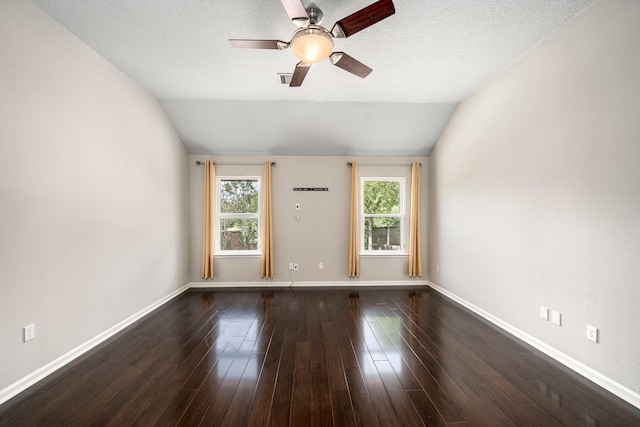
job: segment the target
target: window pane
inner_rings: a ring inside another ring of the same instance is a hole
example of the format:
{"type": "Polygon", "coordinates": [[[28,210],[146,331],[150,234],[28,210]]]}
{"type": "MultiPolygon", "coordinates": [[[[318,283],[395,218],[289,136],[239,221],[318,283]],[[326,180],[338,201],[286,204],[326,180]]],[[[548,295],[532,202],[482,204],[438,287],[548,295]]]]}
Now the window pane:
{"type": "Polygon", "coordinates": [[[257,250],[258,244],[258,218],[227,218],[220,220],[220,246],[221,250],[257,250]]]}
{"type": "Polygon", "coordinates": [[[365,217],[364,222],[364,250],[400,250],[401,246],[400,237],[401,239],[400,218],[396,217],[390,218],[377,218],[365,217]]]}
{"type": "Polygon", "coordinates": [[[364,198],[363,202],[365,214],[400,214],[400,182],[396,181],[364,181],[364,198]]]}
{"type": "Polygon", "coordinates": [[[259,206],[258,180],[220,180],[220,195],[219,199],[221,204],[220,208],[222,213],[257,213],[259,206]]]}

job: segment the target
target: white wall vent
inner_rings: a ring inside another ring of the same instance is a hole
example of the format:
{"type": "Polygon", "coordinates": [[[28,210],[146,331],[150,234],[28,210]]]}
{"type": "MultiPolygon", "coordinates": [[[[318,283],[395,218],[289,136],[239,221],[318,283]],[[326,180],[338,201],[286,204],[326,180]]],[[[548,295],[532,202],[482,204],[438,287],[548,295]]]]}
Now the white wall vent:
{"type": "Polygon", "coordinates": [[[291,81],[293,73],[278,73],[279,79],[280,79],[280,83],[283,84],[289,85],[291,81]]]}

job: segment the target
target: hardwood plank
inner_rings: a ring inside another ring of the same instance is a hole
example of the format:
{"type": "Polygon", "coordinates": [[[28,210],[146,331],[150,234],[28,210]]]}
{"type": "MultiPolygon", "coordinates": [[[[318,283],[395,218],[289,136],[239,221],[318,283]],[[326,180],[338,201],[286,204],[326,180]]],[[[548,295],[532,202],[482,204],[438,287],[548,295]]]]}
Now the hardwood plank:
{"type": "MultiPolygon", "coordinates": [[[[203,417],[201,423],[205,425],[214,425],[224,418],[242,377],[246,370],[252,368],[248,365],[252,360],[251,353],[255,344],[255,341],[244,341],[239,348],[215,393],[212,397],[212,400],[203,417]]],[[[253,362],[257,364],[257,360],[253,358],[253,362]]]]}
{"type": "Polygon", "coordinates": [[[372,400],[359,368],[350,368],[345,371],[345,374],[349,388],[349,393],[354,414],[357,425],[364,426],[379,426],[380,424],[376,415],[376,411],[372,400]]]}
{"type": "Polygon", "coordinates": [[[399,344],[402,340],[400,332],[399,323],[396,318],[387,317],[382,308],[386,308],[386,304],[378,304],[376,314],[375,321],[368,321],[384,351],[390,364],[394,370],[405,390],[415,390],[420,388],[420,384],[407,364],[401,352],[403,347],[399,344]]]}
{"type": "Polygon", "coordinates": [[[493,367],[511,384],[524,394],[542,410],[546,415],[545,419],[550,420],[554,423],[561,425],[576,425],[581,424],[583,420],[572,413],[558,407],[548,396],[548,388],[544,392],[538,387],[539,381],[535,380],[528,380],[524,379],[517,373],[508,368],[503,361],[491,358],[486,361],[493,367]]]}
{"type": "Polygon", "coordinates": [[[338,345],[335,339],[335,329],[332,322],[322,322],[322,343],[325,350],[324,352],[326,359],[327,370],[330,387],[332,391],[344,391],[348,389],[338,345]]]}
{"type": "Polygon", "coordinates": [[[146,395],[140,394],[131,405],[134,409],[123,412],[124,415],[111,421],[107,426],[120,426],[128,424],[146,426],[153,426],[166,425],[166,420],[161,418],[164,413],[162,409],[166,409],[170,403],[174,401],[180,392],[180,384],[175,382],[171,384],[164,383],[162,378],[152,382],[151,387],[162,389],[163,393],[155,395],[146,395]]]}
{"type": "Polygon", "coordinates": [[[246,368],[230,403],[229,404],[221,425],[244,425],[247,419],[249,410],[252,404],[252,400],[257,388],[259,378],[262,374],[267,358],[268,351],[275,329],[275,324],[273,313],[269,312],[262,312],[264,320],[256,338],[256,343],[251,354],[246,368]]]}
{"type": "Polygon", "coordinates": [[[195,397],[196,390],[188,390],[180,389],[175,394],[172,399],[168,402],[166,406],[159,411],[160,414],[156,422],[156,425],[176,426],[195,397]]]}
{"type": "Polygon", "coordinates": [[[269,420],[274,391],[278,375],[280,361],[282,354],[284,339],[284,333],[276,333],[287,329],[290,325],[285,316],[278,316],[275,321],[272,334],[266,352],[262,368],[247,416],[247,424],[251,426],[262,426],[267,425],[269,420]]]}
{"type": "Polygon", "coordinates": [[[240,348],[243,341],[242,337],[231,337],[224,349],[218,356],[214,356],[215,360],[210,370],[200,385],[192,402],[188,409],[180,420],[178,425],[189,426],[198,425],[201,421],[213,399],[218,388],[225,376],[234,359],[235,355],[240,348]]]}
{"type": "Polygon", "coordinates": [[[418,413],[424,425],[429,426],[446,426],[446,423],[433,404],[427,395],[423,390],[409,390],[407,393],[418,413]]]}
{"type": "MultiPolygon", "coordinates": [[[[459,409],[463,415],[468,420],[468,424],[474,426],[516,426],[505,414],[499,407],[492,402],[484,402],[481,404],[476,403],[460,405],[459,409]]],[[[537,421],[533,419],[530,425],[535,426],[537,421]]]]}
{"type": "Polygon", "coordinates": [[[422,422],[416,410],[396,375],[391,365],[388,361],[376,361],[375,364],[389,396],[398,421],[403,425],[414,426],[422,425],[422,422]]]}
{"type": "MultiPolygon", "coordinates": [[[[442,386],[431,373],[423,364],[422,360],[414,352],[410,351],[410,348],[405,341],[401,344],[405,349],[405,356],[409,365],[421,386],[421,391],[425,393],[432,402],[438,412],[446,422],[464,422],[465,419],[458,409],[458,405],[470,401],[467,399],[456,400],[447,385],[442,386]]],[[[457,384],[454,389],[458,390],[457,384]]]]}
{"type": "MultiPolygon", "coordinates": [[[[398,343],[397,347],[408,368],[415,377],[421,388],[431,400],[436,409],[447,422],[463,422],[464,418],[460,413],[453,401],[460,403],[470,402],[467,396],[418,340],[414,334],[418,332],[415,328],[407,329],[407,319],[398,310],[388,309],[383,311],[388,318],[394,318],[398,319],[401,339],[398,343]]],[[[410,294],[409,298],[414,300],[412,310],[416,307],[415,295],[410,294]]],[[[413,322],[411,326],[417,326],[413,322]]]]}
{"type": "MultiPolygon", "coordinates": [[[[324,349],[323,355],[325,358],[325,380],[328,390],[329,405],[323,405],[326,412],[327,408],[333,415],[333,420],[339,425],[354,425],[355,419],[343,366],[338,343],[336,340],[336,331],[333,322],[325,321],[321,323],[322,335],[321,333],[322,340],[321,344],[324,349]]],[[[322,425],[328,425],[325,420],[318,419],[322,425]]],[[[316,412],[320,413],[322,409],[318,408],[316,412]]],[[[325,397],[323,389],[323,397],[325,397]]]]}
{"type": "MultiPolygon", "coordinates": [[[[183,381],[183,389],[200,389],[203,383],[224,352],[224,350],[229,344],[233,337],[233,332],[230,332],[238,323],[227,322],[226,324],[220,324],[216,325],[217,330],[215,332],[216,337],[214,341],[206,344],[206,350],[204,350],[204,356],[198,358],[200,359],[193,369],[189,369],[190,373],[187,378],[183,381]]],[[[176,373],[177,379],[181,379],[182,375],[178,372],[176,373]]]]}
{"type": "Polygon", "coordinates": [[[353,293],[349,293],[347,299],[342,294],[340,299],[336,293],[330,295],[327,304],[330,308],[322,313],[324,314],[323,320],[330,321],[332,325],[331,335],[337,346],[344,371],[354,368],[359,368],[357,358],[351,345],[351,341],[349,337],[349,330],[344,326],[350,324],[351,314],[351,310],[350,306],[357,300],[357,294],[353,293]]]}
{"type": "Polygon", "coordinates": [[[282,426],[289,425],[290,421],[293,383],[293,377],[295,366],[295,356],[297,336],[297,327],[299,316],[298,303],[294,294],[284,294],[288,310],[291,317],[284,331],[284,339],[282,349],[279,360],[278,371],[274,389],[274,394],[270,410],[268,425],[273,426],[282,426]]]}
{"type": "Polygon", "coordinates": [[[518,426],[525,425],[533,419],[538,420],[537,425],[541,427],[551,427],[557,425],[557,421],[552,419],[545,420],[546,416],[542,409],[534,404],[528,405],[517,404],[518,398],[508,394],[504,389],[494,384],[484,384],[479,386],[485,393],[485,394],[497,407],[502,408],[509,407],[509,411],[504,412],[506,416],[513,424],[518,426]]]}
{"type": "MultiPolygon", "coordinates": [[[[333,425],[334,421],[334,411],[332,407],[332,397],[330,380],[328,370],[328,360],[331,354],[325,345],[324,324],[321,320],[321,312],[312,317],[312,325],[310,347],[311,351],[310,358],[311,384],[312,396],[311,419],[312,425],[333,425]]],[[[337,355],[339,359],[339,352],[337,355]]]]}
{"type": "Polygon", "coordinates": [[[367,426],[390,425],[554,425],[640,425],[640,411],[520,341],[499,330],[443,296],[428,289],[361,289],[227,290],[189,290],[22,393],[0,406],[0,426],[64,425],[73,426],[165,425],[170,426],[225,425],[270,426],[303,425],[367,426]]]}
{"type": "MultiPolygon", "coordinates": [[[[358,359],[361,374],[367,389],[377,417],[380,425],[393,425],[395,419],[394,410],[389,396],[384,388],[384,384],[379,374],[373,359],[365,342],[366,336],[361,335],[359,329],[358,324],[361,320],[359,317],[359,311],[356,311],[352,321],[353,322],[350,339],[354,350],[358,359]]],[[[368,335],[370,340],[372,335],[368,335]]],[[[365,325],[366,329],[369,326],[365,325]]]]}
{"type": "Polygon", "coordinates": [[[563,367],[559,366],[556,362],[552,363],[532,354],[523,355],[523,360],[533,366],[537,366],[540,384],[545,385],[554,404],[560,405],[583,419],[587,417],[603,424],[634,425],[636,418],[625,413],[611,410],[623,401],[610,393],[598,387],[594,384],[563,367]],[[586,390],[591,391],[586,394],[586,390]]]}
{"type": "Polygon", "coordinates": [[[313,394],[311,380],[310,359],[311,347],[309,341],[305,342],[299,342],[296,347],[295,366],[293,382],[290,426],[307,426],[311,425],[311,419],[312,407],[311,402],[313,394]]]}
{"type": "MultiPolygon", "coordinates": [[[[411,359],[416,370],[420,370],[420,365],[424,366],[430,376],[435,382],[431,391],[428,395],[443,396],[439,399],[445,406],[438,409],[448,414],[445,418],[448,422],[455,422],[458,418],[459,413],[456,409],[447,408],[449,400],[454,400],[460,404],[467,404],[472,402],[472,398],[466,393],[449,373],[447,357],[449,357],[448,353],[440,348],[438,344],[430,338],[425,332],[422,327],[416,327],[415,323],[406,323],[409,321],[402,315],[396,314],[405,328],[409,333],[405,337],[401,345],[406,348],[405,354],[411,359]],[[414,353],[417,360],[410,354],[414,353]]],[[[420,381],[424,389],[427,390],[427,383],[431,384],[430,379],[422,374],[424,378],[420,381]]]]}

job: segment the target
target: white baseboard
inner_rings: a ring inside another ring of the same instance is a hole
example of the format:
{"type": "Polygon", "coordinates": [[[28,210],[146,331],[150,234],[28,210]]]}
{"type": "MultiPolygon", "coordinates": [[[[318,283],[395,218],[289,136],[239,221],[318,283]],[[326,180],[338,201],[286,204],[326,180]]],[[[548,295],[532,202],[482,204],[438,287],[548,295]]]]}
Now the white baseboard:
{"type": "Polygon", "coordinates": [[[205,281],[200,282],[190,282],[189,284],[190,288],[199,289],[231,288],[260,288],[289,287],[291,282],[271,282],[267,281],[245,282],[227,282],[205,281]]]}
{"type": "Polygon", "coordinates": [[[189,284],[191,288],[204,288],[208,289],[223,288],[277,288],[281,287],[286,288],[290,287],[294,288],[317,287],[394,287],[417,286],[427,286],[427,280],[384,281],[366,281],[354,280],[352,281],[316,281],[276,282],[267,281],[245,282],[217,282],[213,281],[193,282],[189,284]]]}
{"type": "Polygon", "coordinates": [[[475,313],[554,359],[574,371],[636,407],[640,408],[640,394],[624,386],[584,364],[563,353],[532,336],[489,313],[451,292],[430,281],[426,281],[428,286],[475,313]]]}
{"type": "Polygon", "coordinates": [[[109,338],[116,334],[151,312],[162,305],[189,289],[189,283],[183,286],[124,320],[79,346],[5,388],[0,391],[0,405],[39,381],[56,371],[109,338]]]}

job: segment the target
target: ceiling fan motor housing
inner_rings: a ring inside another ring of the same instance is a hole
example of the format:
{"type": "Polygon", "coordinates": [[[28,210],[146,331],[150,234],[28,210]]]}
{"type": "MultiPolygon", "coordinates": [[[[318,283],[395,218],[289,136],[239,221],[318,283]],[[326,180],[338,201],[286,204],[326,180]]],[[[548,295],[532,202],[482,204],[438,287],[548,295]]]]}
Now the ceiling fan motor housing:
{"type": "Polygon", "coordinates": [[[316,5],[312,4],[306,9],[308,16],[310,25],[311,24],[318,25],[322,23],[323,17],[323,13],[316,5]]]}

